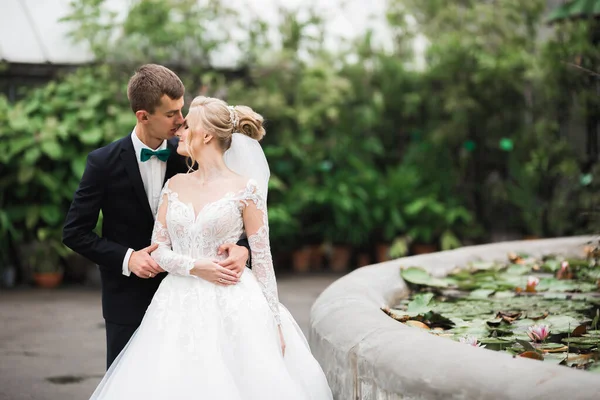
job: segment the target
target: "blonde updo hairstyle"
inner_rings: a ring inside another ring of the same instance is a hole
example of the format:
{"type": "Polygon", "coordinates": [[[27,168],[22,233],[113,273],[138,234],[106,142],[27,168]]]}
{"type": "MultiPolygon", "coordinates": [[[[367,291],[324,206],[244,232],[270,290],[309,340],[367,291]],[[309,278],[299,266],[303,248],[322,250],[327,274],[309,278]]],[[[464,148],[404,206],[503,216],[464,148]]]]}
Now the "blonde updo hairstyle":
{"type": "MultiPolygon", "coordinates": [[[[238,132],[246,135],[258,141],[262,139],[266,133],[263,124],[263,117],[246,106],[239,106],[229,107],[227,103],[220,99],[201,96],[197,96],[192,102],[190,106],[188,115],[186,119],[190,130],[186,143],[188,149],[192,150],[192,142],[195,138],[200,136],[202,132],[206,131],[216,139],[220,148],[224,153],[231,145],[233,132],[238,132]]],[[[191,150],[189,156],[193,165],[196,163],[191,150]]]]}

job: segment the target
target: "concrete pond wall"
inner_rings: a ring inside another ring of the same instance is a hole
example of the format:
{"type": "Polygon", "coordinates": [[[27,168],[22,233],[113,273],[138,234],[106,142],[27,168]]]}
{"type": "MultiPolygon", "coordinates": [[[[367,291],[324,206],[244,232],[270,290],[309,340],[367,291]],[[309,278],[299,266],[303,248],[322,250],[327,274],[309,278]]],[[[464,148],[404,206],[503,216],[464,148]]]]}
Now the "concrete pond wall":
{"type": "Polygon", "coordinates": [[[476,260],[506,260],[508,252],[525,252],[535,256],[558,254],[573,256],[583,255],[583,247],[594,237],[572,237],[564,238],[507,242],[467,247],[454,250],[403,258],[358,269],[334,282],[321,294],[312,307],[309,337],[311,348],[326,374],[336,400],[457,399],[539,399],[543,400],[564,399],[600,399],[600,374],[577,370],[529,359],[515,358],[508,354],[469,346],[446,338],[439,338],[419,329],[409,327],[387,316],[380,308],[397,304],[399,300],[408,296],[409,290],[400,276],[400,266],[421,266],[435,276],[444,277],[454,268],[476,260]]]}

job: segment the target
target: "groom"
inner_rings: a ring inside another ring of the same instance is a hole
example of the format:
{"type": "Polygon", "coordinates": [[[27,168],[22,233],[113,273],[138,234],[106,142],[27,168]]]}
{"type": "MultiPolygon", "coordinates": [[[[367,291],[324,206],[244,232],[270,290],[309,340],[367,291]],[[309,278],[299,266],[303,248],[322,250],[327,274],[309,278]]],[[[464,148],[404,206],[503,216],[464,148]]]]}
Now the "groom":
{"type": "MultiPolygon", "coordinates": [[[[165,182],[174,175],[188,170],[185,160],[176,153],[177,139],[173,137],[184,120],[182,114],[184,86],[175,73],[160,65],[149,64],[140,67],[129,81],[127,92],[131,107],[136,116],[137,122],[131,134],[89,154],[85,170],[66,218],[63,230],[63,241],[65,245],[99,265],[101,275],[103,316],[106,322],[107,358],[107,369],[125,346],[139,325],[151,300],[161,281],[166,275],[149,254],[158,246],[149,246],[161,190],[165,182]],[[102,237],[94,233],[100,210],[103,214],[102,237]]],[[[246,264],[249,253],[249,247],[246,240],[234,244],[230,243],[220,246],[219,253],[228,251],[228,258],[219,264],[240,274],[246,264]]]]}

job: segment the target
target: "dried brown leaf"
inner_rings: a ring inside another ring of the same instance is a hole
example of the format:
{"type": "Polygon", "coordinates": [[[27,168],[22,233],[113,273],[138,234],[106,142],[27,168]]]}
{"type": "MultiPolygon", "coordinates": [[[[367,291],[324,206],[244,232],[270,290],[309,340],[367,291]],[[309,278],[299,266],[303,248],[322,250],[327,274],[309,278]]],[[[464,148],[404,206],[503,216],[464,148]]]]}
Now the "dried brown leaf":
{"type": "Polygon", "coordinates": [[[508,254],[508,258],[510,262],[514,263],[518,263],[521,259],[517,254],[513,252],[509,252],[508,254]]]}
{"type": "Polygon", "coordinates": [[[587,333],[587,326],[586,324],[582,324],[580,325],[574,329],[570,336],[573,337],[580,337],[587,333]]]}
{"type": "Polygon", "coordinates": [[[500,318],[509,324],[516,320],[520,318],[522,314],[521,312],[513,313],[508,313],[500,311],[496,314],[496,318],[500,318]]]}
{"type": "Polygon", "coordinates": [[[568,350],[568,346],[562,346],[564,347],[546,349],[542,349],[543,352],[546,353],[557,353],[564,352],[568,350]]]}
{"type": "Polygon", "coordinates": [[[549,312],[547,311],[542,314],[543,315],[537,316],[531,316],[527,315],[527,318],[535,321],[539,320],[544,319],[549,315],[549,312]]]}
{"type": "Polygon", "coordinates": [[[381,310],[389,316],[394,319],[400,322],[405,322],[409,320],[410,318],[410,316],[406,315],[399,315],[394,313],[390,308],[386,307],[382,307],[381,310]]]}
{"type": "Polygon", "coordinates": [[[569,356],[566,361],[567,365],[572,366],[583,366],[588,363],[597,360],[599,354],[595,353],[588,353],[586,354],[582,354],[574,356],[569,356]]]}
{"type": "Polygon", "coordinates": [[[569,280],[573,279],[573,274],[570,268],[568,267],[565,269],[559,269],[556,273],[556,278],[559,280],[569,280]]]}
{"type": "Polygon", "coordinates": [[[543,355],[537,352],[533,351],[527,351],[520,354],[519,355],[520,357],[533,359],[538,360],[542,360],[542,362],[544,358],[543,355]]]}
{"type": "Polygon", "coordinates": [[[535,293],[537,292],[535,288],[536,288],[536,284],[531,284],[533,285],[527,284],[525,291],[525,292],[530,293],[535,293]]]}
{"type": "Polygon", "coordinates": [[[407,325],[413,327],[429,330],[430,329],[428,325],[427,325],[422,322],[414,320],[409,320],[404,323],[407,325]]]}

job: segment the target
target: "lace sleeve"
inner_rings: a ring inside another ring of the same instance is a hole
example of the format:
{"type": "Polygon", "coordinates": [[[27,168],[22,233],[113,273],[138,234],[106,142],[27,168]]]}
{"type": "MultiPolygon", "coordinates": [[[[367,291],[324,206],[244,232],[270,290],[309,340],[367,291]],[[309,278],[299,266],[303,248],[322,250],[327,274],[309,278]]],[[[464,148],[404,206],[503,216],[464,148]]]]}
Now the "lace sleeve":
{"type": "Polygon", "coordinates": [[[172,244],[166,221],[166,217],[168,205],[168,197],[170,193],[167,182],[161,193],[159,204],[151,241],[154,244],[158,244],[158,248],[151,254],[152,258],[157,262],[159,266],[169,273],[176,275],[187,276],[191,276],[190,271],[194,266],[195,261],[193,258],[180,254],[175,253],[172,249],[172,244]]]}
{"type": "Polygon", "coordinates": [[[280,324],[279,303],[276,281],[274,271],[269,239],[267,206],[264,198],[258,192],[255,182],[250,181],[246,192],[243,199],[244,206],[243,215],[244,225],[251,251],[251,255],[252,271],[256,277],[271,309],[278,325],[280,324]]]}

